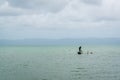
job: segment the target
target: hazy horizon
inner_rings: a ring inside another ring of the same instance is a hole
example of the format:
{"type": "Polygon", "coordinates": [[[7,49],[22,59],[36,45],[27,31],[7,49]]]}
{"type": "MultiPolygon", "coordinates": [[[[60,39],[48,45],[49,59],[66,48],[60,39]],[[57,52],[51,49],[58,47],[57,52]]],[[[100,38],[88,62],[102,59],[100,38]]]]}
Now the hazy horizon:
{"type": "Polygon", "coordinates": [[[0,40],[0,45],[4,45],[2,46],[7,45],[119,45],[120,43],[120,38],[82,38],[80,39],[25,39],[11,40],[8,39],[7,41],[6,39],[0,40]]]}

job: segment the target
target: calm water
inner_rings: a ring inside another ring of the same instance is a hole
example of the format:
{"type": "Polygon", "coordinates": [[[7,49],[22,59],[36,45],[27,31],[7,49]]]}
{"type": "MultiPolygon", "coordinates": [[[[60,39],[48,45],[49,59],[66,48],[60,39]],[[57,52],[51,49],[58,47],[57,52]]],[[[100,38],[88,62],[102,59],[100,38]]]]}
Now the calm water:
{"type": "Polygon", "coordinates": [[[78,47],[79,46],[12,46],[0,47],[0,80],[120,80],[120,46],[115,46],[108,45],[110,46],[83,46],[82,49],[84,53],[85,54],[79,55],[77,55],[78,47]],[[88,50],[93,52],[93,54],[86,54],[88,50]]]}

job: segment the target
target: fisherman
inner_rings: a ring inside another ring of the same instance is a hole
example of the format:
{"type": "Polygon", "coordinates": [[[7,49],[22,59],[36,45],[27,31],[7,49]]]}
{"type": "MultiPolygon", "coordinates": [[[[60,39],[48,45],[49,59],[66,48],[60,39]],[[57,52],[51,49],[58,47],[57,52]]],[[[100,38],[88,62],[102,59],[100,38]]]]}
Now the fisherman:
{"type": "Polygon", "coordinates": [[[81,49],[82,47],[80,45],[78,54],[82,54],[82,50],[81,49]]]}
{"type": "Polygon", "coordinates": [[[79,53],[81,50],[81,45],[79,48],[79,53]]]}

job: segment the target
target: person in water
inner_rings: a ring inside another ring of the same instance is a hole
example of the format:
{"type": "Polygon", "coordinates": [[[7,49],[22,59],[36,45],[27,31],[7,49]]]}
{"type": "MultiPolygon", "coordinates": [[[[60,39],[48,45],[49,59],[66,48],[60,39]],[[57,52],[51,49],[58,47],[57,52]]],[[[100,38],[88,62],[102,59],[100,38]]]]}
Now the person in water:
{"type": "Polygon", "coordinates": [[[79,48],[79,53],[81,50],[81,45],[79,48]]]}
{"type": "Polygon", "coordinates": [[[82,50],[81,49],[82,47],[80,45],[78,54],[82,54],[82,50]]]}

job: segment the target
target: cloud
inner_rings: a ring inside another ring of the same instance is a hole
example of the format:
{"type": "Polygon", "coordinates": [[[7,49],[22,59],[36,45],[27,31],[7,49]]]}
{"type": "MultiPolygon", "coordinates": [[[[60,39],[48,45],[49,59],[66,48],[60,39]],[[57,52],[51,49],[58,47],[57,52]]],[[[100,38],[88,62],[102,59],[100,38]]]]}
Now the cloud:
{"type": "Polygon", "coordinates": [[[29,9],[38,10],[42,12],[49,12],[47,11],[52,12],[57,12],[64,8],[67,3],[67,0],[8,0],[8,2],[9,2],[11,6],[20,8],[24,8],[29,9]]]}
{"type": "Polygon", "coordinates": [[[82,2],[93,5],[100,5],[102,2],[102,0],[81,0],[82,2]]]}
{"type": "Polygon", "coordinates": [[[1,5],[7,0],[0,0],[0,5],[1,5]]]}
{"type": "Polygon", "coordinates": [[[27,0],[11,0],[5,1],[3,0],[0,5],[0,38],[26,38],[33,38],[37,37],[42,38],[52,38],[75,37],[120,37],[119,27],[120,25],[120,1],[116,0],[64,0],[57,0],[59,1],[53,0],[27,0]]]}
{"type": "Polygon", "coordinates": [[[58,1],[54,0],[1,0],[0,3],[0,16],[11,16],[22,15],[27,14],[25,15],[34,14],[39,14],[37,15],[41,14],[54,13],[59,12],[69,3],[68,0],[56,0],[58,1]]]}
{"type": "Polygon", "coordinates": [[[0,7],[0,16],[15,16],[20,15],[24,12],[20,9],[14,8],[8,5],[10,4],[8,2],[4,2],[0,7]]]}

